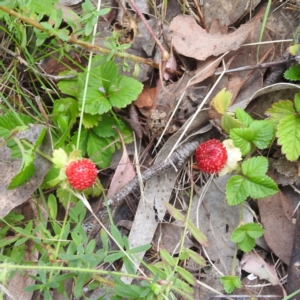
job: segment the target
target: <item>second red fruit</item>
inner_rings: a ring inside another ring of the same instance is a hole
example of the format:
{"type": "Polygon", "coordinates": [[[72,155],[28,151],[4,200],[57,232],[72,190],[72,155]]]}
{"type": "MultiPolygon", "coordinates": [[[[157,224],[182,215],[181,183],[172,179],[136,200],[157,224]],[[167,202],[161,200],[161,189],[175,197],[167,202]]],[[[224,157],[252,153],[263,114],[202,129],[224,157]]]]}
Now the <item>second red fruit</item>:
{"type": "Polygon", "coordinates": [[[84,190],[92,186],[95,182],[97,178],[97,169],[95,165],[91,160],[87,159],[81,159],[79,160],[70,162],[67,167],[66,170],[66,175],[70,184],[74,189],[79,190],[84,190]]]}
{"type": "Polygon", "coordinates": [[[228,157],[226,149],[220,141],[213,139],[211,139],[199,145],[199,146],[196,150],[196,151],[195,155],[197,164],[200,170],[209,173],[217,173],[221,171],[225,165],[227,161],[228,157]]]}

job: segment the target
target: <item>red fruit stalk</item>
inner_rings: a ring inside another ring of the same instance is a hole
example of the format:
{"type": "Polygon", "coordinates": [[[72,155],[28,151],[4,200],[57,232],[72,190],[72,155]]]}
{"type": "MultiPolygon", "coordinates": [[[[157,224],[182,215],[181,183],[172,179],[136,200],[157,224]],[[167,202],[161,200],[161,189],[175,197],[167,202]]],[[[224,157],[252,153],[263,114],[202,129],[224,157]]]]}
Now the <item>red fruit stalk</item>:
{"type": "Polygon", "coordinates": [[[226,149],[220,141],[213,139],[205,142],[199,145],[199,146],[196,150],[195,155],[197,164],[200,170],[209,173],[217,173],[221,171],[225,165],[227,161],[228,157],[226,149]]]}
{"type": "Polygon", "coordinates": [[[92,186],[95,182],[97,178],[97,169],[95,165],[91,160],[87,159],[79,159],[81,160],[73,161],[68,164],[67,168],[66,169],[66,175],[70,184],[74,189],[79,190],[84,190],[92,186]]]}

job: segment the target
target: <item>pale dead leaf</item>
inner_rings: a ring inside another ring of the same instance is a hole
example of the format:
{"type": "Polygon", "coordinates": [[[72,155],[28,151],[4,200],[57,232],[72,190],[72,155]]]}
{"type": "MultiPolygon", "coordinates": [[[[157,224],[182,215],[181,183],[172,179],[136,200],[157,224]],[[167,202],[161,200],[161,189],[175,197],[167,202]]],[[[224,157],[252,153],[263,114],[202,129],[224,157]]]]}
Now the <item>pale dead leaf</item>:
{"type": "MultiPolygon", "coordinates": [[[[3,218],[13,209],[17,206],[28,200],[36,189],[40,186],[43,181],[44,177],[49,171],[51,164],[49,161],[37,154],[34,164],[35,168],[35,174],[26,182],[15,189],[9,190],[7,189],[11,180],[19,171],[21,164],[21,159],[11,160],[11,149],[5,146],[1,146],[0,149],[1,164],[0,183],[0,217],[3,218]]],[[[40,133],[45,127],[41,125],[36,125],[31,128],[18,134],[19,138],[25,138],[34,144],[40,133]]],[[[44,140],[39,148],[41,151],[50,156],[52,155],[52,147],[50,135],[46,133],[44,140]]]]}
{"type": "MultiPolygon", "coordinates": [[[[168,224],[170,223],[161,223],[158,227],[153,238],[153,245],[154,249],[158,252],[160,248],[164,248],[168,253],[177,254],[179,253],[180,248],[180,244],[184,228],[179,226],[174,223],[168,224]]],[[[195,244],[186,236],[185,235],[184,244],[184,248],[191,248],[195,244]]]]}
{"type": "Polygon", "coordinates": [[[258,204],[261,219],[264,229],[264,236],[266,241],[268,245],[272,250],[284,263],[289,264],[292,246],[293,244],[293,234],[295,226],[290,221],[287,217],[283,209],[282,200],[279,192],[275,195],[262,199],[257,202],[258,204]]]}
{"type": "Polygon", "coordinates": [[[118,166],[117,167],[111,182],[110,187],[107,193],[108,198],[114,194],[124,186],[132,179],[135,177],[135,171],[133,166],[129,158],[124,141],[122,136],[118,131],[122,144],[123,150],[123,154],[120,161],[118,166]]]}
{"type": "MultiPolygon", "coordinates": [[[[191,213],[190,218],[209,240],[210,246],[206,250],[211,260],[216,261],[220,261],[222,266],[220,270],[225,273],[229,273],[231,266],[235,251],[235,245],[230,238],[233,231],[238,225],[240,221],[240,208],[237,206],[229,206],[226,200],[225,187],[230,175],[227,175],[217,178],[213,181],[203,186],[199,191],[200,194],[207,190],[203,199],[197,194],[193,199],[191,209],[191,213]]],[[[244,209],[244,222],[253,222],[253,217],[248,209],[244,209]]]]}
{"type": "Polygon", "coordinates": [[[256,275],[261,279],[263,279],[267,280],[273,285],[281,285],[280,281],[277,275],[276,270],[274,266],[269,264],[263,260],[263,258],[253,251],[252,252],[244,254],[242,259],[241,262],[242,270],[246,271],[246,272],[255,274],[256,275]]]}
{"type": "Polygon", "coordinates": [[[234,32],[227,34],[222,34],[218,33],[212,34],[206,32],[203,28],[198,25],[192,16],[185,15],[181,15],[174,18],[170,25],[170,29],[173,40],[173,45],[177,52],[186,56],[195,58],[199,60],[204,60],[210,56],[217,56],[231,50],[237,50],[246,39],[252,27],[252,23],[249,23],[242,25],[234,32]]]}
{"type": "Polygon", "coordinates": [[[204,17],[207,27],[217,18],[222,26],[228,26],[235,23],[237,21],[243,16],[250,10],[253,10],[260,1],[261,0],[229,0],[231,1],[225,0],[212,0],[208,1],[204,1],[203,10],[204,17]]]}

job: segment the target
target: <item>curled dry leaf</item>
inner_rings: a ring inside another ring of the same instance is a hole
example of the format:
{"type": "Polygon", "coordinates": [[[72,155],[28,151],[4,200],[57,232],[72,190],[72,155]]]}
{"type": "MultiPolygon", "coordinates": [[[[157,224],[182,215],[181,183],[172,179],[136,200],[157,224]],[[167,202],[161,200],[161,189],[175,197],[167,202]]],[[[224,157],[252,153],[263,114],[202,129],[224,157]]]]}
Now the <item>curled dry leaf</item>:
{"type": "Polygon", "coordinates": [[[110,187],[107,193],[107,197],[109,197],[116,193],[116,192],[124,186],[132,179],[135,177],[135,171],[131,162],[128,156],[125,143],[124,142],[122,135],[118,132],[122,143],[123,150],[123,154],[118,166],[117,167],[114,175],[112,179],[110,187]]]}
{"type": "Polygon", "coordinates": [[[234,32],[227,34],[216,33],[212,34],[206,32],[203,28],[198,25],[193,17],[185,15],[181,15],[174,18],[170,25],[170,30],[173,41],[173,45],[177,52],[186,56],[200,60],[204,60],[208,57],[213,55],[216,56],[232,50],[237,50],[246,39],[252,27],[251,23],[244,24],[234,32]]]}
{"type": "Polygon", "coordinates": [[[272,285],[280,285],[284,294],[285,294],[284,288],[283,287],[277,275],[276,270],[274,266],[269,264],[263,260],[263,258],[257,254],[258,253],[252,251],[252,252],[244,254],[242,259],[241,262],[242,270],[246,271],[246,272],[255,274],[256,275],[261,279],[265,279],[269,281],[272,285]]]}

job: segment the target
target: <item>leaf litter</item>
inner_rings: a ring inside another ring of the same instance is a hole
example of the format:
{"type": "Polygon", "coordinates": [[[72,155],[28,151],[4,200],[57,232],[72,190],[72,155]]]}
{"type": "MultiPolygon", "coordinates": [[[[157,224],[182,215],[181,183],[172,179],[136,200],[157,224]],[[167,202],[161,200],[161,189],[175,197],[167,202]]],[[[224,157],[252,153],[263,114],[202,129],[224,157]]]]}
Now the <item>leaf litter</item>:
{"type": "MultiPolygon", "coordinates": [[[[147,82],[149,68],[141,72],[139,78],[144,84],[144,90],[135,104],[147,125],[144,129],[147,135],[161,138],[164,132],[166,141],[160,147],[160,151],[155,155],[148,152],[149,157],[158,165],[164,163],[178,140],[186,142],[196,137],[202,141],[219,135],[218,131],[204,126],[209,123],[208,106],[199,112],[195,119],[190,119],[197,107],[205,98],[207,91],[216,81],[214,74],[218,66],[222,72],[224,65],[230,69],[272,60],[272,57],[280,57],[287,43],[280,43],[282,48],[274,47],[272,43],[262,46],[257,60],[256,46],[241,46],[245,43],[258,42],[261,25],[261,19],[248,17],[248,22],[238,24],[233,31],[232,25],[253,10],[260,1],[251,1],[251,8],[248,1],[225,1],[215,0],[204,3],[203,10],[205,22],[204,27],[210,28],[209,32],[200,27],[192,15],[180,15],[180,7],[174,12],[167,8],[167,18],[171,17],[169,30],[173,42],[165,46],[169,49],[175,49],[177,64],[185,73],[182,80],[172,82],[163,72],[166,85],[162,84],[159,77],[153,86],[147,82]],[[193,68],[189,68],[192,60],[193,68]],[[220,65],[222,58],[225,63],[220,65]],[[229,52],[225,57],[220,56],[229,52]],[[181,112],[176,114],[175,109],[181,112]],[[165,130],[167,123],[169,128],[165,130]]],[[[219,281],[212,280],[221,274],[229,274],[235,245],[230,241],[230,234],[239,221],[239,208],[227,206],[224,194],[226,177],[219,177],[212,182],[201,184],[191,204],[191,219],[209,240],[210,246],[202,249],[191,235],[184,237],[184,247],[196,249],[212,264],[213,269],[206,278],[200,280],[223,293],[219,281]]],[[[164,202],[174,201],[174,188],[183,188],[183,183],[178,179],[181,171],[186,172],[186,165],[179,170],[175,168],[164,171],[146,182],[129,234],[129,246],[134,247],[151,243],[156,245],[155,251],[162,247],[174,255],[181,238],[183,230],[175,222],[163,223],[169,220],[164,202]]],[[[295,206],[296,193],[282,189],[279,194],[258,201],[258,210],[246,209],[245,222],[259,219],[264,226],[266,243],[277,257],[288,265],[293,239],[292,233],[294,226],[291,219],[291,208],[295,206]]],[[[208,99],[207,104],[218,91],[225,87],[234,94],[231,110],[238,106],[264,117],[267,95],[277,90],[284,89],[283,94],[290,88],[286,85],[277,84],[270,88],[263,89],[264,70],[256,70],[225,74],[208,99]]],[[[240,267],[248,272],[281,286],[275,268],[252,251],[242,258],[240,267]]],[[[27,190],[20,190],[19,195],[1,193],[1,211],[2,217],[23,201],[27,200],[40,183],[40,179],[44,176],[48,165],[44,162],[37,166],[37,173],[28,184],[33,185],[27,190]]],[[[112,182],[107,196],[111,198],[134,177],[135,172],[123,144],[123,155],[112,178],[112,182]]],[[[155,50],[155,43],[150,42],[150,36],[139,21],[139,30],[142,34],[137,36],[133,44],[138,41],[149,49],[147,56],[141,49],[135,49],[141,56],[150,57],[155,50]]],[[[273,41],[272,34],[279,28],[274,25],[274,14],[279,12],[284,13],[282,9],[273,7],[263,41],[273,41]]],[[[295,182],[299,176],[296,170],[285,170],[277,161],[273,166],[285,177],[295,182]]],[[[291,31],[285,31],[286,24],[280,27],[280,38],[291,39],[291,31]]],[[[203,289],[194,299],[208,299],[207,289],[203,289]]],[[[146,13],[150,11],[149,4],[143,1],[141,8],[146,13]]],[[[181,210],[186,211],[188,203],[180,203],[181,210]]],[[[1,149],[3,159],[7,156],[7,149],[1,149]]],[[[175,62],[170,60],[170,69],[176,68],[175,62]]],[[[152,27],[158,29],[161,25],[154,21],[152,27]]],[[[130,284],[131,280],[124,276],[123,281],[130,284]]],[[[278,18],[281,25],[285,18],[278,18]]],[[[270,101],[275,101],[274,97],[270,96],[270,101]]],[[[140,253],[141,260],[145,253],[140,253]]],[[[214,292],[208,295],[213,298],[214,292]]]]}

